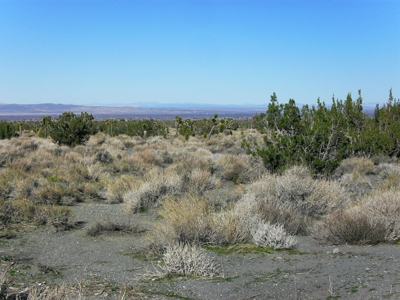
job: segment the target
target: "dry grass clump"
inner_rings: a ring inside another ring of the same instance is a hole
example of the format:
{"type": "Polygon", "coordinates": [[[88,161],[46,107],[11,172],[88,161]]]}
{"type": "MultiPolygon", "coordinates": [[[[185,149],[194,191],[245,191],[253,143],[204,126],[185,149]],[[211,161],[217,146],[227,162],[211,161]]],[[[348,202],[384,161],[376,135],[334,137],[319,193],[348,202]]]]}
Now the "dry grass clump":
{"type": "Polygon", "coordinates": [[[101,180],[102,179],[106,178],[109,174],[103,167],[101,163],[97,162],[93,164],[87,166],[87,179],[89,180],[93,180],[97,182],[101,180]]]}
{"type": "Polygon", "coordinates": [[[250,229],[242,214],[228,209],[220,212],[216,212],[208,200],[197,194],[184,194],[179,197],[170,197],[163,202],[163,206],[159,214],[163,218],[154,225],[152,233],[153,247],[160,249],[166,245],[177,243],[196,245],[220,245],[240,243],[251,241],[250,229]]]}
{"type": "Polygon", "coordinates": [[[397,189],[391,189],[383,192],[379,191],[369,197],[365,198],[361,203],[360,206],[363,210],[367,211],[373,223],[381,223],[385,224],[386,232],[384,238],[388,241],[396,241],[400,239],[400,191],[397,189]]]}
{"type": "Polygon", "coordinates": [[[253,241],[258,245],[263,247],[288,248],[293,248],[296,243],[293,237],[289,236],[283,228],[283,226],[277,224],[271,225],[262,221],[249,210],[239,204],[232,209],[227,209],[217,213],[206,199],[194,194],[185,194],[177,199],[169,198],[163,203],[163,208],[159,214],[164,218],[156,224],[153,233],[159,242],[158,247],[174,243],[196,245],[225,245],[230,244],[245,243],[253,241]],[[161,243],[159,236],[163,237],[161,243]]]}
{"type": "Polygon", "coordinates": [[[210,222],[212,230],[212,237],[211,241],[213,245],[231,245],[241,243],[246,243],[251,241],[251,233],[253,230],[255,219],[251,216],[246,215],[242,214],[237,210],[227,210],[219,213],[213,213],[210,217],[210,222]]]}
{"type": "Polygon", "coordinates": [[[205,250],[197,246],[182,244],[174,244],[166,247],[162,259],[163,263],[159,267],[164,271],[164,275],[181,276],[190,276],[213,277],[220,275],[221,273],[219,266],[213,259],[209,257],[205,250]]]}
{"type": "Polygon", "coordinates": [[[212,230],[210,222],[210,208],[206,200],[199,196],[192,194],[185,194],[177,198],[170,197],[164,201],[162,210],[160,212],[160,216],[162,216],[165,222],[157,224],[158,227],[167,225],[173,234],[173,241],[168,242],[173,242],[189,244],[195,244],[202,245],[211,243],[212,237],[212,230]]]}
{"type": "Polygon", "coordinates": [[[169,195],[177,195],[181,193],[182,189],[182,181],[180,177],[176,174],[172,172],[160,172],[162,173],[150,174],[149,179],[143,183],[137,188],[132,189],[125,194],[123,198],[129,210],[135,213],[137,212],[141,212],[155,206],[165,197],[169,195]]]}
{"type": "Polygon", "coordinates": [[[124,198],[125,194],[132,190],[138,189],[141,183],[141,181],[137,179],[135,175],[128,174],[124,174],[117,177],[109,178],[105,181],[106,197],[108,203],[122,203],[124,198]]]}
{"type": "Polygon", "coordinates": [[[384,223],[371,219],[369,214],[358,207],[342,212],[336,212],[328,216],[312,230],[312,236],[317,240],[323,243],[334,244],[376,244],[385,241],[384,235],[386,231],[384,223]]]}
{"type": "Polygon", "coordinates": [[[336,244],[348,243],[355,244],[373,244],[386,241],[389,242],[400,240],[400,190],[387,190],[387,191],[375,193],[364,198],[355,206],[341,212],[337,212],[326,217],[321,223],[317,224],[313,231],[313,236],[317,239],[326,242],[336,244]]]}

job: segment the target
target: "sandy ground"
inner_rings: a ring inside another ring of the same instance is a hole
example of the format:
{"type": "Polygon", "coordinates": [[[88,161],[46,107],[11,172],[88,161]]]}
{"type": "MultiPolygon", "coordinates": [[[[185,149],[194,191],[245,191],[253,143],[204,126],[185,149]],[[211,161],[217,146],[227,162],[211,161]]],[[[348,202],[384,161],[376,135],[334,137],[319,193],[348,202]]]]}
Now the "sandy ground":
{"type": "MultiPolygon", "coordinates": [[[[156,262],[150,262],[131,254],[146,245],[146,234],[116,233],[91,237],[86,234],[88,228],[97,222],[109,221],[127,224],[138,221],[147,225],[157,214],[132,215],[127,213],[123,205],[91,204],[81,204],[71,208],[74,220],[83,226],[79,228],[60,232],[43,228],[19,234],[17,238],[0,241],[0,249],[1,265],[10,267],[8,272],[15,282],[23,284],[41,284],[92,281],[118,285],[124,284],[130,286],[142,295],[141,299],[378,299],[400,299],[400,245],[354,246],[320,246],[307,237],[298,237],[298,251],[272,251],[268,253],[234,253],[222,254],[210,250],[209,254],[219,263],[223,272],[223,277],[210,279],[198,278],[169,278],[157,279],[149,275],[154,274],[156,262]]],[[[112,294],[97,295],[92,299],[113,299],[112,294]]]]}

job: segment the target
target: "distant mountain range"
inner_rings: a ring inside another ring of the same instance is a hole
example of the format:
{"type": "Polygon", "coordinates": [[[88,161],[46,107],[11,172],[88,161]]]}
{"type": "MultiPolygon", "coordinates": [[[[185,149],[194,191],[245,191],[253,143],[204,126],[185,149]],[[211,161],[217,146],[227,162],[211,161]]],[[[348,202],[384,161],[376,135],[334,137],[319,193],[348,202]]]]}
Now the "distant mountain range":
{"type": "MultiPolygon", "coordinates": [[[[22,120],[39,119],[43,116],[50,116],[55,117],[65,112],[72,112],[76,114],[83,112],[91,113],[95,118],[100,119],[116,118],[120,119],[139,118],[170,119],[179,116],[186,118],[208,118],[216,114],[222,117],[247,118],[266,111],[268,105],[226,105],[210,104],[188,103],[157,103],[153,102],[149,103],[144,102],[142,103],[133,103],[132,106],[101,106],[79,105],[71,105],[47,103],[41,104],[8,104],[0,103],[0,120],[22,120]]],[[[375,106],[369,105],[364,105],[364,112],[369,115],[373,114],[375,106]]],[[[303,106],[299,104],[299,107],[303,106]]]]}
{"type": "Polygon", "coordinates": [[[182,117],[193,118],[207,118],[217,113],[221,117],[250,117],[257,113],[266,111],[268,105],[218,105],[190,103],[171,103],[167,104],[157,103],[135,103],[130,106],[95,106],[71,105],[47,103],[41,104],[8,104],[0,103],[0,119],[12,120],[39,119],[40,117],[49,115],[55,117],[65,112],[72,112],[76,114],[83,112],[91,113],[94,117],[99,119],[116,118],[149,118],[164,119],[173,118],[177,115],[182,117]]]}

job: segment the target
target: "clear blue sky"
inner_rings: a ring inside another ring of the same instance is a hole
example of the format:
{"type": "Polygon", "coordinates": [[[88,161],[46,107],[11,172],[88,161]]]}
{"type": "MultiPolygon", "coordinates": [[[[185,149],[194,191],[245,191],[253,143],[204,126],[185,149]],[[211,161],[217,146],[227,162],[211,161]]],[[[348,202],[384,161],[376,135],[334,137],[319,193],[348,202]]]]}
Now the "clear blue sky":
{"type": "Polygon", "coordinates": [[[332,96],[343,100],[350,91],[356,99],[358,89],[362,90],[364,103],[386,103],[390,87],[395,97],[400,99],[400,0],[279,0],[275,1],[237,0],[125,0],[0,0],[0,103],[51,103],[101,105],[129,105],[136,102],[189,102],[223,104],[268,104],[270,96],[275,91],[281,104],[292,97],[298,103],[315,103],[318,97],[330,105],[332,96]]]}

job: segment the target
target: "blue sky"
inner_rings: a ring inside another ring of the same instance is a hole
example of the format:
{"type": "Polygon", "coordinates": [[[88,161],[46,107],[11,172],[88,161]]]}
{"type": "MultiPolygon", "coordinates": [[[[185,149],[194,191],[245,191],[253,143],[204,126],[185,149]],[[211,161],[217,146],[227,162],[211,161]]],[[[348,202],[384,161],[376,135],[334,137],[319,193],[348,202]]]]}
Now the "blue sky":
{"type": "Polygon", "coordinates": [[[358,89],[361,89],[365,104],[386,103],[390,87],[395,97],[400,98],[400,0],[312,0],[272,1],[242,0],[109,0],[0,0],[0,103],[49,103],[100,105],[129,105],[136,102],[158,102],[163,103],[186,102],[221,104],[268,104],[270,96],[275,91],[281,104],[292,98],[298,103],[315,103],[318,97],[330,105],[332,96],[343,100],[350,91],[356,99],[358,89]]]}

